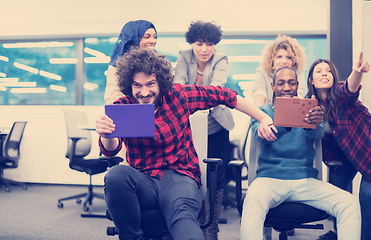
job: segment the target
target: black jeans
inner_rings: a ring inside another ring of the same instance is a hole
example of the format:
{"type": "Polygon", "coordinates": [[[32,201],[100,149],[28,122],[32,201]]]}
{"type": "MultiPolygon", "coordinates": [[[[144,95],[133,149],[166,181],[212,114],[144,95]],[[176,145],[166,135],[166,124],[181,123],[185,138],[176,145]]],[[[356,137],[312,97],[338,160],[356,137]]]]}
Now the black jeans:
{"type": "Polygon", "coordinates": [[[171,170],[166,171],[161,180],[147,175],[138,171],[134,168],[122,165],[118,165],[110,169],[106,175],[104,184],[105,198],[108,209],[115,225],[119,232],[119,236],[120,240],[127,239],[134,240],[139,239],[143,239],[143,232],[140,227],[141,217],[141,211],[149,210],[159,208],[164,216],[168,229],[173,238],[178,240],[204,240],[204,236],[199,226],[198,217],[202,204],[202,199],[201,192],[195,180],[187,176],[183,175],[171,170]]]}
{"type": "Polygon", "coordinates": [[[218,166],[217,173],[217,189],[223,189],[226,183],[226,172],[229,159],[230,142],[229,137],[229,131],[223,128],[223,129],[219,131],[216,133],[208,135],[208,152],[207,154],[208,158],[219,158],[223,160],[223,164],[218,166]]]}

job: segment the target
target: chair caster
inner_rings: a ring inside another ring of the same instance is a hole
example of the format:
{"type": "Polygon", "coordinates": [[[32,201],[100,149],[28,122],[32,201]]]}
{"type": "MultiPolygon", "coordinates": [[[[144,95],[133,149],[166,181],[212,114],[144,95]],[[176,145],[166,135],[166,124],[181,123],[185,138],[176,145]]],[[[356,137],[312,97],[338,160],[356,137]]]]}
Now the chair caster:
{"type": "Polygon", "coordinates": [[[10,188],[6,188],[6,190],[5,188],[6,192],[11,192],[10,188]]]}
{"type": "Polygon", "coordinates": [[[24,184],[22,188],[25,190],[27,190],[28,187],[25,185],[24,184]]]}
{"type": "Polygon", "coordinates": [[[76,203],[79,204],[81,204],[82,200],[78,198],[77,200],[76,198],[76,203]]]}
{"type": "Polygon", "coordinates": [[[83,209],[84,211],[88,212],[90,208],[88,206],[84,206],[83,209]]]}
{"type": "Polygon", "coordinates": [[[110,236],[114,236],[118,234],[118,232],[116,228],[114,227],[107,227],[107,235],[110,236]]]}
{"type": "Polygon", "coordinates": [[[63,208],[64,206],[62,202],[58,202],[58,208],[63,208]]]}

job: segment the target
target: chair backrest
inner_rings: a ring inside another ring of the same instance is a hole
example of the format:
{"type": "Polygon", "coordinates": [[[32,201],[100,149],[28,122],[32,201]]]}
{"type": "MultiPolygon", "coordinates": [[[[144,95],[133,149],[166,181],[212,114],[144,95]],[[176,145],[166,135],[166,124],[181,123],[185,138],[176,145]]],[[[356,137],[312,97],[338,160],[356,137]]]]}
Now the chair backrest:
{"type": "MultiPolygon", "coordinates": [[[[250,185],[252,182],[256,177],[256,171],[258,167],[258,158],[260,153],[261,145],[253,134],[251,130],[248,137],[250,142],[249,148],[245,148],[249,150],[248,165],[248,184],[250,185]]],[[[315,154],[314,163],[314,167],[318,169],[318,179],[322,180],[322,146],[321,139],[319,139],[314,142],[315,154]]]]}
{"type": "Polygon", "coordinates": [[[91,149],[91,133],[87,130],[81,129],[81,125],[87,125],[88,121],[85,113],[84,112],[68,109],[64,109],[64,113],[65,117],[67,133],[68,140],[68,144],[67,148],[66,157],[69,158],[69,153],[71,146],[72,142],[70,138],[74,137],[81,138],[81,139],[77,141],[75,152],[75,157],[84,157],[90,153],[91,149]]]}
{"type": "Polygon", "coordinates": [[[5,158],[7,159],[8,165],[9,167],[16,168],[18,165],[18,161],[20,157],[20,145],[23,135],[24,130],[27,123],[28,122],[22,121],[18,121],[14,122],[10,131],[5,141],[4,148],[3,150],[5,158]]]}

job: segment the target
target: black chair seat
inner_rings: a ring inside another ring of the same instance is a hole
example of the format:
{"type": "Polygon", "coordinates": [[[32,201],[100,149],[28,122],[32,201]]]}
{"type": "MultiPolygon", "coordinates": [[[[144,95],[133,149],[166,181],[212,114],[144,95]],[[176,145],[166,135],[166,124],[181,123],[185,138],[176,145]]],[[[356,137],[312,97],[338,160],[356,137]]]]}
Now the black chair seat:
{"type": "Polygon", "coordinates": [[[108,167],[108,163],[107,162],[96,159],[89,160],[87,159],[83,159],[79,160],[75,159],[76,160],[72,163],[74,164],[70,164],[70,168],[78,171],[93,175],[100,173],[102,173],[106,171],[108,167]]]}
{"type": "Polygon", "coordinates": [[[270,227],[274,226],[275,229],[282,230],[289,230],[302,224],[307,223],[324,220],[329,216],[326,212],[305,204],[297,202],[285,202],[274,208],[270,209],[266,217],[265,226],[270,227]]]}

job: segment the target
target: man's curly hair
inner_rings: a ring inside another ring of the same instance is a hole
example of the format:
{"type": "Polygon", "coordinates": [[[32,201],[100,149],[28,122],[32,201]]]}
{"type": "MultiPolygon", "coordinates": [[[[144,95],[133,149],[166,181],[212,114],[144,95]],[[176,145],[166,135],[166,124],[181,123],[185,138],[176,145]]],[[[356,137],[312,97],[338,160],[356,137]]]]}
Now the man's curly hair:
{"type": "Polygon", "coordinates": [[[289,37],[285,35],[279,35],[275,40],[275,41],[265,47],[262,52],[261,64],[262,68],[266,71],[268,75],[273,76],[274,69],[273,68],[273,61],[279,49],[287,50],[293,61],[293,66],[292,66],[295,70],[300,71],[304,70],[306,61],[306,57],[304,48],[298,43],[296,39],[289,37]]]}
{"type": "Polygon", "coordinates": [[[154,51],[149,49],[134,47],[117,60],[117,65],[118,87],[122,93],[128,97],[133,99],[132,90],[133,78],[136,73],[142,72],[148,75],[156,74],[156,79],[159,85],[161,95],[167,93],[172,90],[174,77],[171,64],[165,55],[161,55],[154,51]]]}
{"type": "Polygon", "coordinates": [[[209,42],[215,44],[219,43],[222,37],[222,32],[221,27],[217,25],[213,22],[195,21],[190,24],[188,29],[186,33],[185,34],[186,41],[190,44],[192,44],[197,41],[205,42],[209,42]]]}

